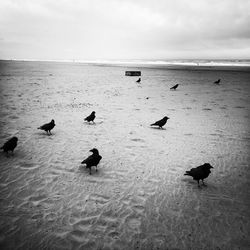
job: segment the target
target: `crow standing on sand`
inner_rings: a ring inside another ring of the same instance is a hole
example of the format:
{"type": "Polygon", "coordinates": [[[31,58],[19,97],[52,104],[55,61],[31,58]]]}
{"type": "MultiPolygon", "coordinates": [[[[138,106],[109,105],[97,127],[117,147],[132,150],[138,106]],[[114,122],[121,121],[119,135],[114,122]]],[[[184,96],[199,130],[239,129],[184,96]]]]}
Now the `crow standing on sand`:
{"type": "Polygon", "coordinates": [[[14,136],[15,137],[13,137],[6,142],[4,144],[0,149],[4,149],[2,150],[8,154],[8,151],[12,151],[12,154],[14,150],[17,145],[18,138],[14,136]]]}
{"type": "Polygon", "coordinates": [[[176,90],[179,85],[180,84],[178,84],[174,85],[174,86],[169,89],[171,90],[176,90]]]}
{"type": "Polygon", "coordinates": [[[213,83],[215,84],[219,84],[221,80],[222,79],[218,79],[218,80],[213,83]]]}
{"type": "Polygon", "coordinates": [[[96,116],[95,115],[95,111],[93,111],[90,115],[85,118],[84,120],[90,122],[91,120],[94,124],[94,120],[96,116]]]}
{"type": "Polygon", "coordinates": [[[94,166],[96,167],[96,172],[97,170],[97,166],[102,158],[102,157],[103,156],[99,155],[99,151],[95,148],[94,148],[89,151],[94,153],[80,163],[82,164],[86,164],[86,168],[90,168],[89,169],[91,175],[91,167],[94,166]]]}
{"type": "Polygon", "coordinates": [[[37,128],[45,131],[46,131],[48,135],[51,135],[51,131],[55,126],[55,121],[52,119],[50,123],[45,124],[37,128]]]}
{"type": "Polygon", "coordinates": [[[162,126],[164,126],[169,118],[166,116],[164,118],[150,125],[151,126],[160,126],[158,127],[162,128],[162,126]]]}
{"type": "Polygon", "coordinates": [[[135,82],[140,83],[141,82],[141,78],[140,78],[135,82]]]}
{"type": "Polygon", "coordinates": [[[198,187],[200,187],[199,182],[199,180],[202,180],[203,185],[205,185],[204,183],[204,179],[208,177],[211,172],[210,169],[213,168],[209,163],[206,163],[202,165],[195,168],[190,169],[192,170],[186,171],[186,173],[184,175],[192,176],[194,180],[196,180],[198,183],[198,187]]]}

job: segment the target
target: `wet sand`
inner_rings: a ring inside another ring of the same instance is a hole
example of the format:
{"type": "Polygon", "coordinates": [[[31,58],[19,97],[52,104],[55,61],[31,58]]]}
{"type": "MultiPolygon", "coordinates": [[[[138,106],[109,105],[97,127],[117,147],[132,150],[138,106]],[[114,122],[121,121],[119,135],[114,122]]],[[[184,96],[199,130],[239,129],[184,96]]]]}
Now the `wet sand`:
{"type": "Polygon", "coordinates": [[[20,138],[13,157],[0,153],[1,168],[0,183],[0,249],[226,249],[250,249],[249,155],[250,137],[249,121],[250,117],[250,75],[249,71],[243,72],[214,70],[179,70],[148,68],[139,68],[142,72],[142,83],[136,83],[137,78],[123,75],[128,67],[101,66],[67,63],[21,62],[1,62],[0,63],[0,105],[0,145],[13,135],[20,138]],[[196,182],[183,174],[189,169],[209,161],[214,168],[206,181],[207,187],[198,188],[196,182]],[[79,163],[90,154],[89,149],[97,147],[103,157],[96,172],[91,174],[79,163]],[[56,126],[49,137],[36,127],[55,119],[56,126]],[[148,126],[166,115],[170,118],[163,130],[148,126]],[[96,111],[95,124],[89,124],[82,120],[94,110],[96,111]],[[170,91],[169,88],[177,83],[181,84],[176,91],[170,91]],[[222,79],[221,85],[212,84],[218,77],[222,79]]]}

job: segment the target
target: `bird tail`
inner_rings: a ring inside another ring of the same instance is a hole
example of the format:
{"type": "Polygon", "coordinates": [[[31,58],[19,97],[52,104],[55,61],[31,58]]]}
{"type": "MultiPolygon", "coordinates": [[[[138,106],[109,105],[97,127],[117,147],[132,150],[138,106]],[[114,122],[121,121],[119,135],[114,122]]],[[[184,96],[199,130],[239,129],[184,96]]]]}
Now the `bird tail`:
{"type": "Polygon", "coordinates": [[[85,160],[81,162],[81,164],[85,164],[87,162],[85,160]]]}
{"type": "Polygon", "coordinates": [[[39,129],[41,129],[41,127],[36,128],[39,129]]]}
{"type": "Polygon", "coordinates": [[[152,124],[150,124],[150,126],[157,125],[154,123],[152,124]]]}
{"type": "Polygon", "coordinates": [[[191,176],[190,171],[185,171],[187,172],[183,175],[186,175],[191,176]]]}

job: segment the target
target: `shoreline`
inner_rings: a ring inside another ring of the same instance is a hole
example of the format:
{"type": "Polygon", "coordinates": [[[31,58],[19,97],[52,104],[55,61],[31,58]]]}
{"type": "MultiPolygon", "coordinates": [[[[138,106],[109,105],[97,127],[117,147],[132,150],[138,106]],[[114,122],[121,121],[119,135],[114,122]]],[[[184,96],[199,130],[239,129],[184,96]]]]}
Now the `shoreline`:
{"type": "Polygon", "coordinates": [[[171,70],[177,70],[200,71],[225,71],[246,72],[250,72],[250,64],[248,65],[242,64],[244,65],[227,65],[213,64],[209,65],[208,63],[201,63],[198,65],[183,62],[177,63],[176,62],[172,63],[167,62],[165,63],[150,63],[144,62],[140,63],[132,62],[95,62],[67,61],[59,61],[55,60],[55,61],[51,60],[47,61],[39,60],[8,60],[0,59],[0,63],[4,62],[19,63],[25,62],[26,63],[41,63],[64,64],[89,65],[104,67],[115,67],[138,68],[156,69],[171,70]]]}

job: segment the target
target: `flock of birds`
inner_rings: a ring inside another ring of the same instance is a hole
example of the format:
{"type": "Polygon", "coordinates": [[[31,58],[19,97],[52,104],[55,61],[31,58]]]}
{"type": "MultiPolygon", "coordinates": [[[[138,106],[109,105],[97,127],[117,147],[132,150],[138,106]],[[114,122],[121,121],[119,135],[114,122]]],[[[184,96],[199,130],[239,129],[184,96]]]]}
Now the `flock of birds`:
{"type": "MultiPolygon", "coordinates": [[[[208,163],[204,163],[204,164],[197,167],[191,169],[184,174],[185,175],[193,177],[193,179],[197,181],[198,185],[199,188],[200,186],[200,181],[201,179],[203,185],[205,185],[204,180],[208,177],[211,172],[212,166],[208,163]]],[[[89,173],[91,174],[91,168],[94,166],[97,172],[97,166],[103,157],[99,154],[99,151],[95,148],[94,148],[89,151],[93,153],[80,163],[85,164],[87,169],[89,169],[89,173]]],[[[0,149],[3,149],[4,152],[8,154],[9,150],[13,153],[17,145],[18,139],[16,136],[14,136],[6,142],[4,144],[0,149]]],[[[51,122],[45,124],[39,127],[37,129],[44,130],[48,135],[52,135],[51,131],[56,125],[54,120],[52,118],[51,122]]],[[[151,124],[150,126],[157,126],[162,129],[162,128],[167,122],[169,118],[169,117],[165,116],[160,120],[156,121],[156,122],[151,124]]],[[[95,112],[94,110],[91,114],[84,119],[85,121],[94,123],[95,118],[96,118],[95,112]]],[[[170,90],[176,90],[179,85],[180,84],[177,84],[170,88],[170,90]]],[[[221,80],[219,78],[218,80],[213,83],[215,84],[219,84],[221,80]]],[[[139,83],[141,82],[141,78],[140,78],[135,82],[139,83]]]]}

